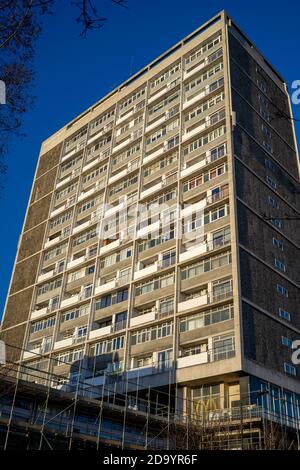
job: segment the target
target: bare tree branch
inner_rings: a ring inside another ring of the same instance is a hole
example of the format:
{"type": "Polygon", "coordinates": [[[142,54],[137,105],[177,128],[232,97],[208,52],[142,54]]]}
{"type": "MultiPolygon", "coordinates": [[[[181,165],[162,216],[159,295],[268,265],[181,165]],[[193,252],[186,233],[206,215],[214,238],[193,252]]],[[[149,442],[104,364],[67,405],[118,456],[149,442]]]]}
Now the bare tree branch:
{"type": "MultiPolygon", "coordinates": [[[[9,141],[11,136],[21,135],[20,130],[23,116],[33,104],[32,87],[34,77],[33,62],[35,43],[42,29],[42,15],[54,13],[54,7],[59,8],[60,4],[57,0],[0,0],[0,47],[1,51],[0,64],[0,80],[4,82],[6,87],[6,104],[0,104],[0,177],[6,174],[7,168],[4,158],[7,154],[9,141]]],[[[101,29],[108,19],[99,12],[103,5],[103,0],[69,0],[70,8],[75,7],[80,11],[75,21],[81,25],[82,29],[80,36],[86,38],[88,31],[101,29]]],[[[126,0],[109,0],[113,3],[121,7],[127,8],[126,0]]]]}

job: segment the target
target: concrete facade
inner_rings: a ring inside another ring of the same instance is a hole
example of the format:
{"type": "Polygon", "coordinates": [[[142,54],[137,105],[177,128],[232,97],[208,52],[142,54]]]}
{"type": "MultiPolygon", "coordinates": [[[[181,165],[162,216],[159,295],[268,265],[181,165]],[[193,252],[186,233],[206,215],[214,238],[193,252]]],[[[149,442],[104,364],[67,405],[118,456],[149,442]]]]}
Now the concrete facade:
{"type": "Polygon", "coordinates": [[[42,145],[17,254],[0,335],[7,343],[21,348],[13,355],[13,360],[40,365],[62,375],[62,381],[70,379],[71,363],[86,357],[100,361],[95,376],[112,369],[131,376],[143,376],[159,386],[166,386],[170,376],[164,372],[172,369],[173,382],[185,396],[198,396],[200,390],[206,401],[206,390],[219,386],[220,406],[240,400],[240,390],[250,389],[250,376],[300,394],[299,368],[290,369],[292,350],[281,339],[295,340],[300,338],[299,231],[294,227],[300,211],[298,155],[286,83],[225,13],[221,13],[183,40],[45,141],[42,145]],[[279,294],[278,285],[287,290],[279,294]]]}

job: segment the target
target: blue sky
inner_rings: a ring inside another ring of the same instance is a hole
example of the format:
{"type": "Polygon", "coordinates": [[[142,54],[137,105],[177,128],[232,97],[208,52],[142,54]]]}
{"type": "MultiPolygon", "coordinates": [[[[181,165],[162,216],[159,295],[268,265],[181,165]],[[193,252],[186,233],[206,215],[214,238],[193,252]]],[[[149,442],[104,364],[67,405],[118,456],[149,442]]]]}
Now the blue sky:
{"type": "MultiPolygon", "coordinates": [[[[23,129],[27,137],[15,139],[11,146],[7,161],[9,168],[4,191],[0,200],[1,219],[3,222],[0,233],[0,317],[4,305],[14,260],[18,240],[21,230],[41,142],[116,86],[222,9],[226,9],[236,22],[284,77],[289,85],[295,80],[300,80],[299,59],[299,24],[300,4],[290,0],[267,2],[255,0],[248,2],[237,0],[218,1],[214,0],[128,0],[129,10],[117,7],[108,0],[103,0],[103,11],[109,19],[102,30],[90,33],[86,40],[79,38],[80,29],[75,20],[76,10],[69,7],[69,0],[59,0],[56,14],[45,18],[43,32],[37,44],[35,62],[36,77],[34,85],[35,105],[25,116],[23,129]]],[[[294,116],[300,118],[300,104],[294,108],[294,116]]]]}

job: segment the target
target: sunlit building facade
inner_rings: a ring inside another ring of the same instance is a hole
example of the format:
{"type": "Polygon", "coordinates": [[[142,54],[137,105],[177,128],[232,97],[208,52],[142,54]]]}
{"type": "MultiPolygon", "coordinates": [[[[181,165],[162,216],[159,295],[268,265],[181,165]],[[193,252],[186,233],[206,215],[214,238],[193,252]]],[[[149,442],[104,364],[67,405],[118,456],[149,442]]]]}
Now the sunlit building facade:
{"type": "Polygon", "coordinates": [[[229,409],[244,401],[266,400],[267,406],[277,408],[281,396],[295,417],[299,411],[299,368],[292,361],[292,342],[300,337],[300,281],[299,258],[300,234],[296,221],[300,214],[298,156],[287,87],[284,81],[224,11],[178,43],[52,136],[42,144],[6,305],[1,336],[8,343],[18,347],[14,360],[47,370],[61,377],[62,383],[78,379],[95,384],[103,384],[110,373],[162,388],[171,386],[178,399],[193,400],[193,414],[208,409],[229,409]],[[71,365],[82,361],[83,367],[75,372],[71,365]]]}

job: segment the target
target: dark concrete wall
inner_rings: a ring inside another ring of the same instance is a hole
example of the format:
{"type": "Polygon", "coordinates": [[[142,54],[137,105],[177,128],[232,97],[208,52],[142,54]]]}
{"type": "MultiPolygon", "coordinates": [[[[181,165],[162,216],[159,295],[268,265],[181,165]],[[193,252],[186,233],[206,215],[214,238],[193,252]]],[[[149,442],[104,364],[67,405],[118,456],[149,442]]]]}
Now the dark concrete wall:
{"type": "MultiPolygon", "coordinates": [[[[245,356],[249,359],[276,372],[284,372],[284,362],[291,364],[292,350],[286,346],[282,345],[282,335],[292,340],[299,340],[300,336],[275,321],[271,320],[256,309],[246,303],[243,303],[243,327],[245,332],[244,339],[244,346],[245,356]]],[[[297,373],[297,378],[300,379],[300,372],[298,368],[297,373]]]]}
{"type": "MultiPolygon", "coordinates": [[[[20,238],[20,243],[18,249],[17,260],[14,271],[12,276],[12,280],[1,330],[0,338],[6,342],[21,348],[26,330],[26,323],[30,314],[30,307],[34,290],[33,285],[35,283],[39,264],[40,252],[47,225],[46,220],[48,216],[58,167],[62,144],[59,144],[51,150],[40,157],[36,179],[34,183],[33,190],[23,232],[20,238]]],[[[20,355],[20,350],[7,347],[8,360],[18,360],[20,355]]]]}

